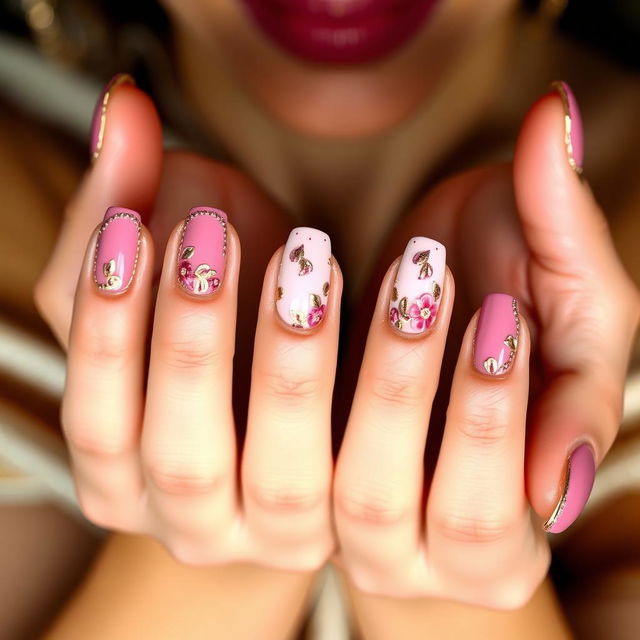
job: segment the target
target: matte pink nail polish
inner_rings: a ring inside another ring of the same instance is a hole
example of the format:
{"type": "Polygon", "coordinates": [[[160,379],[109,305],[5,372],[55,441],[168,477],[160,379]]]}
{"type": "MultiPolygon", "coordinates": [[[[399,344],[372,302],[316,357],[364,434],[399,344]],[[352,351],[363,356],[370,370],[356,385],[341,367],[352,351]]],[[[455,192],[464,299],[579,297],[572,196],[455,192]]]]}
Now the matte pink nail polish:
{"type": "Polygon", "coordinates": [[[141,229],[141,218],[139,214],[132,210],[120,207],[109,207],[106,212],[103,223],[98,234],[94,260],[94,279],[98,288],[102,291],[110,293],[122,293],[128,288],[134,276],[137,264],[139,250],[141,229]]]}
{"type": "Polygon", "coordinates": [[[90,152],[93,162],[97,159],[102,148],[106,126],[108,104],[111,97],[117,88],[123,84],[135,84],[133,77],[125,73],[118,73],[104,87],[95,105],[93,115],[90,136],[90,152]]]}
{"type": "Polygon", "coordinates": [[[586,444],[582,444],[575,449],[568,459],[561,496],[551,516],[544,525],[545,530],[552,533],[559,533],[565,530],[578,518],[587,502],[594,483],[596,470],[594,456],[590,446],[586,444]]]}
{"type": "Polygon", "coordinates": [[[225,271],[227,247],[227,215],[221,210],[209,207],[196,207],[191,209],[183,225],[178,254],[177,271],[178,282],[187,291],[196,295],[206,295],[211,294],[218,290],[222,283],[225,271]]]}
{"type": "Polygon", "coordinates": [[[579,175],[582,171],[584,156],[584,136],[582,119],[580,110],[574,94],[567,82],[560,81],[552,83],[552,87],[557,90],[561,98],[565,114],[565,143],[567,151],[569,164],[579,175]]]}
{"type": "Polygon", "coordinates": [[[312,329],[320,324],[325,315],[330,286],[331,264],[331,243],[328,235],[321,231],[306,227],[300,227],[292,230],[285,246],[279,273],[276,294],[276,309],[281,319],[288,325],[297,329],[312,329]]]}
{"type": "Polygon", "coordinates": [[[442,244],[425,237],[413,237],[408,243],[398,268],[389,306],[389,320],[392,326],[407,334],[421,334],[428,330],[435,321],[440,301],[445,274],[446,250],[442,244]]]}
{"type": "Polygon", "coordinates": [[[512,365],[516,355],[518,344],[520,324],[517,300],[510,295],[499,293],[494,293],[487,295],[483,302],[477,324],[474,345],[474,366],[482,374],[495,376],[505,374],[512,365]]]}

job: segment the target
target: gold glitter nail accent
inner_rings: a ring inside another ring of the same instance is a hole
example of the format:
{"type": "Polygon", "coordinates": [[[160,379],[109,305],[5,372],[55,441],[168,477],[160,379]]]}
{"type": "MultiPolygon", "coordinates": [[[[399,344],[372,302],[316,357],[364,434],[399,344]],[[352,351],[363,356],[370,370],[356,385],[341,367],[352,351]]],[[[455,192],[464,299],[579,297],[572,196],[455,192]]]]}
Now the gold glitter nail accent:
{"type": "Polygon", "coordinates": [[[565,474],[561,496],[552,513],[543,525],[543,529],[547,531],[554,525],[564,510],[567,500],[571,469],[571,457],[569,457],[567,462],[565,474]]]}
{"type": "Polygon", "coordinates": [[[565,130],[564,139],[568,157],[569,164],[579,177],[582,178],[583,172],[583,168],[576,163],[571,136],[573,125],[571,115],[569,99],[566,91],[562,82],[556,81],[551,84],[551,87],[557,91],[561,99],[564,112],[564,128],[565,130]]]}

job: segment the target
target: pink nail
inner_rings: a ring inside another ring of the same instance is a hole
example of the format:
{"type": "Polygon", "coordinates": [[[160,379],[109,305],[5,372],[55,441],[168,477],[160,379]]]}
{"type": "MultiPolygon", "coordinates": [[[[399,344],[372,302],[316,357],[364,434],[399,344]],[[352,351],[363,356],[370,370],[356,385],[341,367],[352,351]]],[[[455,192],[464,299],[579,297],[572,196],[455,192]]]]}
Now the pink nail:
{"type": "Polygon", "coordinates": [[[389,307],[389,320],[392,326],[407,334],[421,334],[432,326],[436,318],[445,276],[446,250],[442,244],[425,237],[414,237],[408,243],[401,260],[395,280],[389,307]]]}
{"type": "Polygon", "coordinates": [[[499,293],[493,293],[485,297],[481,309],[476,330],[474,346],[474,366],[480,373],[488,375],[501,375],[507,372],[515,359],[518,343],[520,325],[517,300],[510,295],[499,293]]]}
{"type": "Polygon", "coordinates": [[[94,260],[94,280],[100,290],[111,293],[120,293],[125,291],[129,286],[133,278],[137,264],[140,243],[141,223],[141,218],[139,214],[132,210],[120,207],[109,207],[106,212],[103,223],[98,234],[94,260]]]}
{"type": "Polygon", "coordinates": [[[568,459],[561,497],[552,514],[544,525],[545,530],[552,533],[559,533],[565,530],[578,518],[587,502],[592,489],[595,477],[595,459],[590,446],[584,444],[577,447],[568,459]]]}
{"type": "Polygon", "coordinates": [[[279,315],[286,324],[297,329],[308,329],[316,327],[322,320],[325,314],[330,285],[331,263],[331,243],[328,235],[313,228],[301,227],[292,230],[285,246],[279,273],[276,295],[276,307],[279,315]]]}
{"type": "Polygon", "coordinates": [[[135,81],[129,74],[123,73],[119,73],[112,78],[104,87],[95,105],[93,114],[90,137],[90,153],[93,161],[95,161],[99,155],[102,148],[106,126],[107,112],[108,104],[111,97],[117,88],[123,84],[129,84],[134,85],[135,81]]]}
{"type": "Polygon", "coordinates": [[[185,290],[197,295],[205,295],[213,293],[218,290],[222,283],[225,271],[227,244],[227,215],[221,210],[209,207],[196,207],[191,209],[183,225],[182,234],[178,254],[178,282],[185,290]]]}
{"type": "Polygon", "coordinates": [[[565,82],[560,81],[552,83],[552,87],[557,90],[561,98],[565,114],[565,142],[570,166],[579,174],[582,172],[584,156],[584,137],[581,113],[575,96],[569,85],[565,82]]]}

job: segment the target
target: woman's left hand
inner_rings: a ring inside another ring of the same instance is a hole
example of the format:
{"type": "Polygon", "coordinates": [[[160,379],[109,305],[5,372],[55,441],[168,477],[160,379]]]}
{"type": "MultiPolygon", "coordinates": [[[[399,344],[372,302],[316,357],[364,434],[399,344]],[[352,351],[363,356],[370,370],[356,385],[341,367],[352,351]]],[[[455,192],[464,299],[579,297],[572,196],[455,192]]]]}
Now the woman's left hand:
{"type": "Polygon", "coordinates": [[[575,101],[563,84],[535,103],[523,124],[512,167],[494,166],[479,169],[446,181],[424,199],[403,227],[405,241],[409,234],[439,238],[450,249],[447,261],[455,272],[459,292],[457,309],[469,316],[484,297],[482,310],[467,327],[455,370],[438,461],[427,491],[424,486],[423,455],[433,401],[440,377],[450,363],[443,358],[453,299],[453,277],[444,275],[443,245],[418,237],[419,251],[410,242],[399,265],[387,271],[372,321],[358,385],[336,471],[334,503],[342,566],[354,584],[366,592],[396,597],[430,596],[501,609],[522,606],[544,579],[550,557],[544,531],[562,532],[578,517],[589,495],[596,468],[615,438],[620,421],[625,374],[640,307],[638,292],[619,262],[604,217],[586,183],[581,180],[581,122],[575,101]],[[425,337],[401,335],[426,330],[425,337]]]}

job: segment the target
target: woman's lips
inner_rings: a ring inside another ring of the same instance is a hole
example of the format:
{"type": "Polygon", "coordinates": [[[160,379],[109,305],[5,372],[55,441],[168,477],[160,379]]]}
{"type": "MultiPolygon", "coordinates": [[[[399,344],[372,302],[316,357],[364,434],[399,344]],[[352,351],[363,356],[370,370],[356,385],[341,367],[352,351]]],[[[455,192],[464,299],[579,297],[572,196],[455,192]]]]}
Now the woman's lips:
{"type": "Polygon", "coordinates": [[[431,10],[439,0],[242,0],[261,29],[278,44],[289,52],[310,61],[327,64],[350,64],[365,63],[389,54],[408,40],[422,25],[431,14],[431,10]]]}

